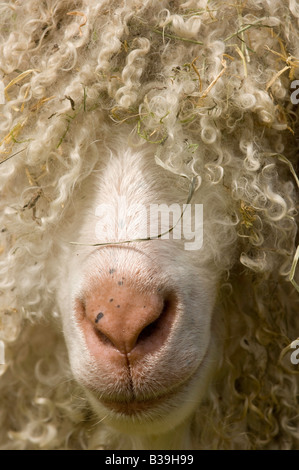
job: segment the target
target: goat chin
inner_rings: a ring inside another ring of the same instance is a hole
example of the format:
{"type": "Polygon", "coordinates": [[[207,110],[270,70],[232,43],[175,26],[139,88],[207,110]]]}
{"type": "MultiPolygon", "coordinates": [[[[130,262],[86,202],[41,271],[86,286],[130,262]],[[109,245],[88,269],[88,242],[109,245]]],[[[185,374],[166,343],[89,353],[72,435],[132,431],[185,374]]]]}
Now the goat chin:
{"type": "Polygon", "coordinates": [[[127,434],[147,437],[163,434],[165,440],[168,435],[171,442],[173,431],[179,427],[182,431],[182,426],[188,428],[188,423],[192,415],[202,399],[205,395],[210,380],[213,374],[213,367],[208,367],[207,363],[211,362],[213,354],[216,361],[216,351],[212,351],[211,347],[194,375],[186,382],[167,394],[155,399],[141,402],[134,402],[134,404],[120,403],[103,403],[102,399],[95,393],[85,388],[85,392],[97,416],[105,420],[105,424],[109,426],[123,434],[127,434]]]}

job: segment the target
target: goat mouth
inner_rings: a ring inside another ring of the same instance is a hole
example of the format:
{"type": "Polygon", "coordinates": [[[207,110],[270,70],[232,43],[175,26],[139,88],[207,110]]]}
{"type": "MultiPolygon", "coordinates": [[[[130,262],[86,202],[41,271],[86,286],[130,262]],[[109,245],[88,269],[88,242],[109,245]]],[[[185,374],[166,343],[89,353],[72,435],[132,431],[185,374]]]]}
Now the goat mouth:
{"type": "Polygon", "coordinates": [[[119,414],[130,416],[135,415],[149,411],[168,401],[171,397],[175,395],[175,391],[173,391],[158,397],[150,398],[152,399],[142,400],[120,401],[101,400],[102,404],[107,408],[119,414]]]}
{"type": "Polygon", "coordinates": [[[185,395],[186,388],[187,390],[191,381],[192,382],[196,380],[202,368],[202,365],[207,355],[207,352],[201,363],[193,373],[185,380],[173,388],[158,396],[154,396],[143,400],[134,398],[126,400],[118,400],[116,397],[114,400],[101,397],[100,401],[103,405],[110,410],[123,415],[132,416],[156,410],[161,405],[165,406],[166,405],[170,407],[177,406],[177,401],[180,395],[185,395]]]}

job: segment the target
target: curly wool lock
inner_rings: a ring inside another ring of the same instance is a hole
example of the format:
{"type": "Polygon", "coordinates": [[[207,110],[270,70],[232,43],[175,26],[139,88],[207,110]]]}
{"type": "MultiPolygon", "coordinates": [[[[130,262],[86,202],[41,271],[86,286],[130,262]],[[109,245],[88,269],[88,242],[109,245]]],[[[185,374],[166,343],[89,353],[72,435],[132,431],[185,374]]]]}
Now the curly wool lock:
{"type": "MultiPolygon", "coordinates": [[[[261,0],[236,3],[204,0],[174,1],[135,0],[119,1],[54,0],[22,2],[11,0],[0,4],[3,26],[0,37],[0,75],[5,87],[5,103],[0,105],[1,210],[0,281],[0,339],[5,342],[6,363],[0,367],[0,445],[4,448],[137,448],[142,445],[137,438],[116,435],[90,415],[89,405],[71,376],[64,342],[60,332],[60,318],[55,300],[55,272],[51,255],[65,249],[59,237],[59,231],[69,217],[74,215],[74,201],[80,197],[80,187],[88,182],[97,168],[100,150],[124,131],[130,133],[130,144],[138,149],[149,145],[156,163],[177,176],[178,185],[188,190],[186,182],[196,176],[204,187],[213,189],[209,218],[214,222],[215,232],[209,241],[216,269],[224,273],[219,291],[223,353],[208,394],[193,417],[191,439],[194,448],[284,448],[298,448],[298,372],[288,359],[288,344],[298,336],[298,295],[288,281],[295,252],[298,204],[295,172],[298,150],[298,109],[290,100],[291,81],[299,78],[299,12],[294,0],[288,2],[261,0]],[[234,245],[238,245],[238,255],[231,255],[234,245]]],[[[172,447],[185,445],[178,439],[172,447]]]]}

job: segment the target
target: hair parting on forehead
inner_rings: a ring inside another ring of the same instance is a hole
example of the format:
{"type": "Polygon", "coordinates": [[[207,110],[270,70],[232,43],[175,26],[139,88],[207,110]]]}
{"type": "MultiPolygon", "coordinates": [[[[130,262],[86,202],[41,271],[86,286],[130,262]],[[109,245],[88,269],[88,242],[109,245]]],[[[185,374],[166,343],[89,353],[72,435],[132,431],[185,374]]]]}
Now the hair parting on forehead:
{"type": "MultiPolygon", "coordinates": [[[[118,133],[127,133],[136,148],[151,144],[153,159],[180,179],[200,177],[203,185],[225,199],[225,211],[209,208],[216,221],[212,242],[214,260],[219,270],[228,272],[229,282],[222,281],[220,296],[227,311],[223,323],[225,341],[223,358],[210,395],[197,412],[192,425],[194,441],[207,448],[266,448],[270,443],[278,448],[291,448],[298,445],[298,377],[281,356],[291,342],[290,331],[295,330],[298,301],[289,280],[296,249],[298,198],[298,108],[291,101],[292,82],[299,79],[299,10],[296,1],[264,0],[232,1],[206,0],[171,1],[137,0],[43,0],[9,1],[0,3],[1,22],[0,41],[0,79],[4,84],[4,104],[0,104],[0,182],[1,186],[0,243],[1,338],[7,343],[8,364],[0,367],[0,392],[8,406],[0,414],[0,436],[10,427],[10,445],[19,448],[87,448],[92,431],[84,421],[88,413],[85,401],[78,403],[72,381],[60,383],[66,368],[66,353],[60,338],[50,330],[45,332],[42,341],[38,333],[49,312],[56,310],[53,299],[54,283],[46,264],[54,248],[58,250],[55,234],[76,199],[80,186],[92,173],[106,148],[115,145],[118,133]],[[239,259],[231,259],[230,246],[238,243],[239,259]],[[200,425],[205,419],[205,434],[200,425]]],[[[108,435],[104,428],[92,444],[98,448],[107,446],[108,435]]]]}

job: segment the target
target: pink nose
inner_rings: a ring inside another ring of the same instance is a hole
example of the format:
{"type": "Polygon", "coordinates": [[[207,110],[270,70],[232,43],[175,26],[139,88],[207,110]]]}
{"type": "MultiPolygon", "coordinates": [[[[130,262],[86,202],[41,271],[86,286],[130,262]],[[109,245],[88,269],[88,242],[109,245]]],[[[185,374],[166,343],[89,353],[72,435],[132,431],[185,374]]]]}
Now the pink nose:
{"type": "Polygon", "coordinates": [[[90,338],[90,335],[95,335],[103,347],[113,347],[123,354],[129,354],[137,345],[143,354],[162,346],[170,330],[173,319],[173,309],[169,300],[156,289],[136,289],[132,283],[127,283],[125,278],[117,276],[112,279],[108,279],[88,291],[84,303],[83,310],[84,322],[89,324],[84,333],[88,335],[88,343],[92,346],[95,342],[95,338],[90,338]]]}

